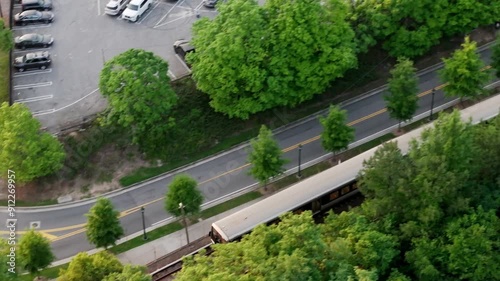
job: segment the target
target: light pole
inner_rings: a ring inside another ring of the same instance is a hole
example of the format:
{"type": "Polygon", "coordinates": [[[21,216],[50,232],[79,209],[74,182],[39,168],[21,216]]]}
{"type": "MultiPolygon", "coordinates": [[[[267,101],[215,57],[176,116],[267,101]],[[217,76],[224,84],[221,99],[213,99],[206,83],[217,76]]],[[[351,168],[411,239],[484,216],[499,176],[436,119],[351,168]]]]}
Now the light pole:
{"type": "Polygon", "coordinates": [[[185,226],[185,230],[187,239],[187,244],[191,243],[190,242],[189,240],[188,227],[186,222],[185,211],[184,212],[185,204],[184,206],[182,202],[180,203],[179,204],[179,209],[181,209],[183,220],[185,226]]]}
{"type": "Polygon", "coordinates": [[[431,104],[430,115],[430,119],[432,122],[433,118],[433,114],[434,102],[435,92],[435,88],[433,88],[431,92],[432,94],[431,104]]]}
{"type": "Polygon", "coordinates": [[[147,235],[146,231],[145,222],[144,212],[145,210],[143,206],[141,208],[142,219],[143,229],[143,236],[144,240],[147,240],[147,235]]]}
{"type": "Polygon", "coordinates": [[[301,178],[301,156],[302,144],[299,144],[298,149],[298,175],[297,173],[298,178],[301,178]]]}

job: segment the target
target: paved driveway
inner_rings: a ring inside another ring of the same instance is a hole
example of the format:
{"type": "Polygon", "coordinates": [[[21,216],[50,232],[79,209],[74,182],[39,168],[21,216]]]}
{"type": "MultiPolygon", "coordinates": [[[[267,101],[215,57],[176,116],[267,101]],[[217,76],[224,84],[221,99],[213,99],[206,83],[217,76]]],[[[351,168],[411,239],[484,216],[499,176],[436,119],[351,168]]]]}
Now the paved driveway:
{"type": "MultiPolygon", "coordinates": [[[[76,1],[72,0],[54,0],[54,10],[55,18],[53,23],[13,28],[15,36],[34,32],[52,35],[55,39],[54,45],[47,49],[51,54],[53,63],[51,68],[43,71],[38,70],[13,74],[13,100],[27,105],[49,131],[55,133],[66,127],[84,120],[88,117],[103,110],[107,105],[97,89],[100,70],[102,69],[104,62],[131,48],[139,48],[151,51],[168,61],[170,66],[169,75],[174,79],[189,74],[189,70],[173,51],[172,45],[177,39],[184,38],[189,39],[192,23],[202,16],[214,17],[217,11],[201,6],[201,0],[182,0],[176,1],[158,0],[154,1],[151,9],[145,13],[137,23],[131,23],[116,17],[105,15],[104,10],[107,0],[76,1]]],[[[13,57],[21,56],[30,51],[14,50],[13,57]]],[[[13,14],[20,12],[20,5],[14,5],[13,14]]]]}

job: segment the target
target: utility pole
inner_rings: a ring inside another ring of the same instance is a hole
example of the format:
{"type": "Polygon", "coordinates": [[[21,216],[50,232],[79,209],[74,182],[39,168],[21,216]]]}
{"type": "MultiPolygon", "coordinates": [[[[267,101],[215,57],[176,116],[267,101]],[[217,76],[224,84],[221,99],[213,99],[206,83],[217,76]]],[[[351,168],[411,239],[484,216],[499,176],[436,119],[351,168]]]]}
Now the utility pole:
{"type": "Polygon", "coordinates": [[[185,230],[187,239],[187,244],[191,243],[190,242],[189,240],[188,227],[186,221],[185,210],[184,212],[185,204],[184,206],[182,202],[180,203],[179,204],[179,208],[181,209],[183,220],[185,226],[185,230]]]}
{"type": "Polygon", "coordinates": [[[147,236],[145,224],[145,220],[144,213],[145,210],[143,206],[141,208],[142,219],[143,229],[143,239],[146,240],[148,239],[147,236]]]}
{"type": "Polygon", "coordinates": [[[302,144],[299,144],[298,147],[298,175],[297,173],[298,178],[301,178],[301,156],[302,144]]]}
{"type": "Polygon", "coordinates": [[[435,92],[435,88],[433,88],[431,93],[432,93],[431,105],[430,114],[430,118],[431,122],[433,120],[433,116],[434,102],[435,92]]]}

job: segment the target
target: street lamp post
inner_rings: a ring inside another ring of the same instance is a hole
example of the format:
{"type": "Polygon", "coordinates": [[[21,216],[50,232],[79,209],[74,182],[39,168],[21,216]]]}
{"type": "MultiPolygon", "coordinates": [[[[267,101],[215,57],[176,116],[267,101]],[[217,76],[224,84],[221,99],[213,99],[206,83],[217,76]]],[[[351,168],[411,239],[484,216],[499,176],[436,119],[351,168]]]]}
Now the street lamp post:
{"type": "Polygon", "coordinates": [[[302,144],[299,144],[298,149],[298,175],[297,175],[300,179],[301,177],[301,156],[302,144]]]}
{"type": "Polygon", "coordinates": [[[433,120],[433,116],[434,102],[435,92],[435,88],[433,88],[431,93],[432,93],[431,105],[430,114],[430,118],[431,122],[433,120]]]}
{"type": "Polygon", "coordinates": [[[189,240],[188,227],[186,221],[185,210],[184,212],[185,204],[184,206],[182,202],[180,203],[179,204],[179,208],[181,209],[183,220],[185,226],[185,230],[187,239],[187,244],[191,243],[190,242],[189,240]]]}
{"type": "Polygon", "coordinates": [[[145,211],[144,207],[141,207],[142,220],[143,230],[143,239],[146,240],[148,239],[147,236],[145,224],[145,220],[144,211],[145,211]]]}

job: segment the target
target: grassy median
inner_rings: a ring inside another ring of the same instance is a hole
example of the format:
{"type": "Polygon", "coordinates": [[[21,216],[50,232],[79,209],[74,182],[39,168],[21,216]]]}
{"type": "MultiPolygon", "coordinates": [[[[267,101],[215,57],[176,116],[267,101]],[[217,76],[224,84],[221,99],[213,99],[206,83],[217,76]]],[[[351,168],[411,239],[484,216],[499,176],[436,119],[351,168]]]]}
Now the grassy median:
{"type": "Polygon", "coordinates": [[[10,69],[9,52],[1,51],[0,49],[0,104],[4,102],[9,102],[9,93],[10,93],[9,89],[10,83],[9,84],[10,76],[10,69]]]}

